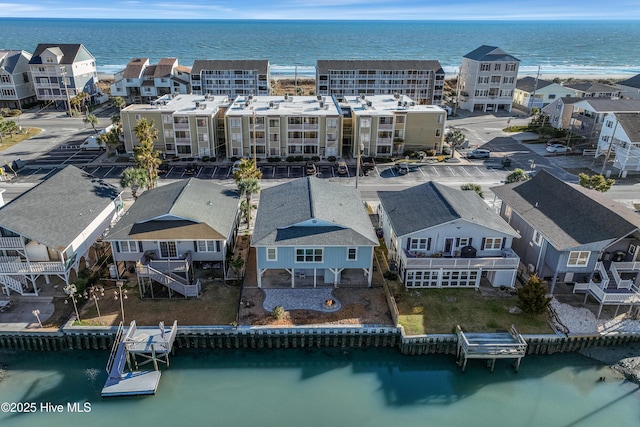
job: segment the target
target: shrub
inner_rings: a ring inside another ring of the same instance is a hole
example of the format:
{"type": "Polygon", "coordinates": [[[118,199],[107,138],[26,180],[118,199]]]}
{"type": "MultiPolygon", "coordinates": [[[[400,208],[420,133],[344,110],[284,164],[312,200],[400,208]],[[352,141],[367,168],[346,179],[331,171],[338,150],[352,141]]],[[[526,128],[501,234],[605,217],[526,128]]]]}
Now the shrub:
{"type": "Polygon", "coordinates": [[[210,157],[209,160],[210,162],[214,162],[216,161],[216,157],[210,157]]]}
{"type": "Polygon", "coordinates": [[[481,187],[479,184],[472,183],[468,183],[460,186],[461,190],[466,191],[474,191],[483,199],[483,195],[481,187]]]}
{"type": "Polygon", "coordinates": [[[530,178],[529,177],[523,169],[517,168],[515,170],[508,175],[507,176],[504,182],[508,184],[522,181],[526,181],[530,178]]]}
{"type": "Polygon", "coordinates": [[[290,163],[295,161],[295,157],[293,156],[289,156],[286,158],[286,162],[290,162],[290,163]]]}
{"type": "Polygon", "coordinates": [[[208,162],[210,160],[210,156],[203,156],[201,160],[204,162],[208,162]]]}
{"type": "Polygon", "coordinates": [[[281,161],[281,158],[279,157],[268,157],[267,160],[270,163],[276,163],[281,161]]]}
{"type": "Polygon", "coordinates": [[[537,275],[533,275],[523,287],[518,290],[517,303],[518,307],[525,313],[532,314],[540,314],[544,312],[550,304],[551,298],[546,296],[547,292],[542,280],[537,275]]]}
{"type": "Polygon", "coordinates": [[[318,162],[316,161],[320,161],[320,157],[318,156],[312,156],[311,160],[312,158],[312,160],[318,162]]]}
{"type": "Polygon", "coordinates": [[[230,157],[229,160],[233,162],[237,161],[238,159],[239,161],[239,157],[232,156],[234,157],[230,157]]]}
{"type": "Polygon", "coordinates": [[[295,156],[294,160],[297,162],[301,162],[304,161],[304,157],[302,156],[295,156]]]}
{"type": "Polygon", "coordinates": [[[413,150],[405,150],[403,154],[404,157],[415,157],[415,151],[413,150]]]}
{"type": "Polygon", "coordinates": [[[394,281],[397,280],[397,274],[390,271],[388,271],[384,273],[383,276],[385,279],[394,281]]]}
{"type": "Polygon", "coordinates": [[[429,157],[434,157],[436,154],[436,150],[434,149],[430,149],[426,150],[426,155],[429,157]]]}
{"type": "Polygon", "coordinates": [[[326,159],[330,162],[335,162],[337,160],[335,156],[330,156],[326,159]]]}
{"type": "Polygon", "coordinates": [[[271,316],[276,320],[280,320],[283,318],[284,318],[286,312],[285,311],[283,307],[284,306],[277,305],[279,306],[274,307],[271,313],[271,316]]]}

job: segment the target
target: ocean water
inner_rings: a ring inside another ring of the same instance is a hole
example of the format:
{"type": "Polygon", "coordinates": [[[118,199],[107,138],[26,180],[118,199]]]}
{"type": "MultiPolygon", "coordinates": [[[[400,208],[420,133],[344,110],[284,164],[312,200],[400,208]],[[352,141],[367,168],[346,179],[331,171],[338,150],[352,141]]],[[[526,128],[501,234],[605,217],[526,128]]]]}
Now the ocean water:
{"type": "Polygon", "coordinates": [[[269,59],[274,75],[314,76],[317,59],[416,59],[439,60],[446,72],[452,74],[457,72],[462,56],[483,44],[499,46],[521,60],[521,74],[535,74],[539,66],[542,74],[640,74],[640,56],[637,49],[640,36],[640,21],[480,21],[347,21],[175,20],[39,19],[0,18],[0,49],[20,49],[33,52],[38,43],[83,43],[96,59],[98,72],[113,73],[119,71],[134,57],[149,57],[153,64],[163,57],[177,57],[181,64],[191,66],[196,59],[269,59]]]}
{"type": "Polygon", "coordinates": [[[639,386],[613,379],[610,369],[590,359],[574,354],[524,357],[519,373],[515,373],[507,361],[498,361],[492,374],[482,361],[471,360],[463,374],[452,356],[403,356],[393,349],[283,349],[258,351],[207,350],[178,350],[171,360],[171,368],[163,370],[157,396],[101,399],[100,394],[106,375],[103,368],[109,353],[89,351],[34,353],[0,351],[0,366],[5,365],[7,372],[0,384],[0,402],[36,403],[37,412],[33,413],[0,412],[0,423],[3,427],[18,426],[179,426],[290,427],[465,426],[578,426],[582,427],[610,425],[621,427],[640,425],[640,391],[639,386]],[[42,412],[43,404],[63,405],[63,413],[42,412]],[[78,404],[85,412],[69,413],[67,403],[78,404]],[[604,375],[607,381],[597,381],[604,375]]]}

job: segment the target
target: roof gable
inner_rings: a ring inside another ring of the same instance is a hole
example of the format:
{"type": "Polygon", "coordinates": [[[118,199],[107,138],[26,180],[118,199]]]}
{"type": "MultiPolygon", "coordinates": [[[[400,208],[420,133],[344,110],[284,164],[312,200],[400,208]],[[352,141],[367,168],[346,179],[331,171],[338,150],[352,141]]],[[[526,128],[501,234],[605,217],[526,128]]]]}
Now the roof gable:
{"type": "Polygon", "coordinates": [[[500,48],[493,46],[483,45],[463,56],[466,58],[471,59],[477,61],[513,61],[520,62],[520,60],[511,55],[507,54],[505,51],[500,48]]]}
{"type": "Polygon", "coordinates": [[[627,87],[640,88],[640,74],[638,74],[628,79],[618,82],[617,85],[625,86],[627,87]]]}
{"type": "Polygon", "coordinates": [[[640,113],[615,113],[615,116],[619,123],[622,128],[629,139],[629,142],[635,143],[636,142],[640,142],[640,113]]]}
{"type": "Polygon", "coordinates": [[[55,55],[60,57],[59,64],[72,64],[75,62],[93,59],[93,57],[82,44],[38,44],[29,63],[32,64],[42,64],[42,55],[55,55]]]}

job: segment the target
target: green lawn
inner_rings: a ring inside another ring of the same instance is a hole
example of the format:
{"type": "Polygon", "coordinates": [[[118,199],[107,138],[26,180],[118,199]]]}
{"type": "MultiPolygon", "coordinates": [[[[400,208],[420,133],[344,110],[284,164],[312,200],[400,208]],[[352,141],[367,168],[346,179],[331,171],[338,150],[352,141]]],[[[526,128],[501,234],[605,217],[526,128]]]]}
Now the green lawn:
{"type": "Polygon", "coordinates": [[[403,325],[406,333],[412,335],[434,333],[453,333],[456,325],[460,325],[463,330],[477,332],[491,332],[509,329],[513,323],[520,333],[553,333],[547,322],[548,314],[544,314],[536,316],[525,314],[509,314],[509,308],[516,306],[516,296],[509,296],[485,297],[480,292],[473,289],[416,289],[406,290],[400,283],[392,283],[391,288],[397,303],[399,312],[399,323],[403,325]]]}
{"type": "Polygon", "coordinates": [[[2,137],[2,142],[0,142],[0,152],[19,143],[26,140],[31,138],[39,134],[43,130],[38,128],[27,128],[25,133],[23,133],[12,135],[6,135],[2,137]]]}

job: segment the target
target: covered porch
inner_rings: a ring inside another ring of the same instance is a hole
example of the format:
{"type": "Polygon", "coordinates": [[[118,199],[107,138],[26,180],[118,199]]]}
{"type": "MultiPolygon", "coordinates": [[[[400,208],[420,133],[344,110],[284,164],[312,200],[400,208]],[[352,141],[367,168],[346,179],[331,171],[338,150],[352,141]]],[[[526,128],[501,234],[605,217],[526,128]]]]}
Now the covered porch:
{"type": "Polygon", "coordinates": [[[259,288],[327,288],[350,287],[370,287],[370,272],[368,269],[319,268],[315,269],[262,269],[258,271],[257,284],[259,288]]]}

